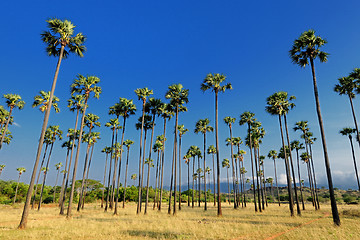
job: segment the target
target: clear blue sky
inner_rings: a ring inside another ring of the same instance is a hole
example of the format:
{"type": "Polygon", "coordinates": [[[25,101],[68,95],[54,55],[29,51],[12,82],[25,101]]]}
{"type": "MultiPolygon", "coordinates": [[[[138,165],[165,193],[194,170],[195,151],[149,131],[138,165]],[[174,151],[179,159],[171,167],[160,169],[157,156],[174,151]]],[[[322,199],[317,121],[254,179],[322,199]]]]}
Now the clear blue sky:
{"type": "MultiPolygon", "coordinates": [[[[360,55],[360,33],[358,29],[360,1],[304,1],[300,2],[286,1],[110,1],[106,3],[95,1],[80,1],[64,4],[45,1],[3,1],[0,6],[3,11],[0,16],[2,32],[0,42],[2,49],[0,57],[1,83],[0,94],[19,93],[27,103],[22,111],[14,110],[15,125],[9,127],[14,137],[10,146],[5,145],[0,152],[0,162],[7,165],[1,179],[16,179],[16,167],[26,167],[27,171],[21,179],[28,183],[32,171],[43,115],[39,110],[30,108],[34,97],[40,90],[50,90],[57,59],[48,57],[45,52],[45,46],[40,39],[40,33],[46,29],[46,19],[55,17],[70,20],[77,26],[75,32],[81,32],[87,36],[86,46],[88,50],[83,58],[72,56],[62,62],[55,95],[59,97],[61,112],[50,116],[50,124],[59,124],[64,131],[74,126],[75,115],[67,110],[66,101],[70,96],[69,87],[77,74],[98,76],[103,90],[99,100],[93,99],[89,102],[89,113],[100,115],[102,124],[109,120],[108,108],[122,97],[133,99],[137,107],[142,108],[133,90],[137,88],[147,87],[154,90],[154,97],[163,99],[168,85],[180,83],[190,90],[188,112],[181,114],[180,121],[191,131],[184,136],[183,153],[191,145],[202,146],[202,137],[192,133],[197,119],[208,117],[214,127],[214,98],[212,94],[200,92],[200,85],[207,73],[224,73],[234,89],[220,96],[220,130],[221,144],[228,135],[228,128],[221,120],[226,116],[238,117],[243,111],[251,110],[263,124],[267,134],[261,149],[264,156],[272,148],[278,150],[281,144],[277,119],[264,111],[266,97],[277,91],[286,91],[297,97],[296,107],[289,115],[289,126],[300,120],[308,120],[312,131],[319,138],[314,147],[315,166],[320,184],[326,186],[324,164],[315,109],[310,68],[302,69],[291,63],[288,52],[293,42],[304,30],[315,29],[316,33],[329,41],[323,50],[330,53],[328,64],[316,62],[316,67],[322,108],[335,187],[355,188],[355,176],[347,139],[338,134],[339,129],[352,124],[348,99],[333,92],[333,88],[338,78],[346,75],[359,65],[360,55]]],[[[102,140],[96,146],[90,177],[101,181],[105,156],[99,152],[103,147],[110,144],[111,133],[109,129],[100,127],[102,140]]],[[[65,151],[57,142],[54,148],[50,171],[54,173],[55,163],[65,161],[65,151]]],[[[140,112],[131,118],[127,125],[129,130],[125,137],[139,143],[139,135],[134,126],[140,112]]],[[[137,173],[138,149],[137,143],[130,152],[132,156],[129,173],[137,173]]],[[[234,135],[245,138],[245,127],[234,126],[234,135]]],[[[266,176],[273,176],[272,162],[267,159],[265,167],[266,176]]],[[[220,158],[228,158],[230,149],[222,145],[220,158]]],[[[84,155],[82,152],[78,173],[78,179],[82,173],[84,155]]],[[[161,134],[162,122],[157,122],[156,135],[161,134]]],[[[47,183],[54,184],[55,176],[50,174],[47,183]]],[[[209,134],[208,143],[214,144],[214,136],[209,134]]],[[[283,171],[283,161],[278,161],[279,172],[283,171]]],[[[355,110],[359,113],[359,101],[355,99],[355,110]]],[[[291,132],[292,139],[299,139],[299,134],[291,132]]],[[[6,101],[0,98],[0,105],[6,101]]],[[[168,135],[169,143],[173,139],[168,135]]],[[[168,158],[167,167],[171,166],[168,158]]]]}

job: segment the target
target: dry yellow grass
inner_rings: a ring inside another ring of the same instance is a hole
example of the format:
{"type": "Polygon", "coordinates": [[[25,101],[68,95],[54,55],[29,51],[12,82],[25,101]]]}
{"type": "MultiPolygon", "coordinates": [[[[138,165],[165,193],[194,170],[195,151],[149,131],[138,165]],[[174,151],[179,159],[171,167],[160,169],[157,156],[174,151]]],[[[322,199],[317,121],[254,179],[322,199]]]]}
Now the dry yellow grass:
{"type": "Polygon", "coordinates": [[[286,232],[275,239],[360,239],[360,207],[340,205],[339,210],[342,214],[341,219],[342,223],[341,227],[335,227],[332,223],[331,215],[325,216],[331,212],[329,205],[322,205],[321,210],[315,212],[311,206],[307,204],[307,210],[302,212],[302,217],[290,217],[287,206],[270,205],[263,213],[254,213],[253,205],[249,204],[247,208],[235,210],[227,204],[223,204],[223,217],[216,217],[216,209],[212,205],[207,212],[197,207],[193,209],[186,206],[174,216],[167,214],[167,209],[160,212],[150,210],[148,215],[136,215],[136,204],[128,204],[127,208],[119,210],[119,215],[115,216],[110,212],[106,213],[96,204],[86,205],[84,212],[79,213],[74,210],[72,220],[58,215],[57,207],[45,207],[39,212],[35,210],[30,212],[27,230],[16,230],[22,211],[22,205],[0,207],[0,239],[126,239],[266,239],[277,234],[286,232]],[[305,225],[301,225],[316,219],[320,219],[305,225]]]}

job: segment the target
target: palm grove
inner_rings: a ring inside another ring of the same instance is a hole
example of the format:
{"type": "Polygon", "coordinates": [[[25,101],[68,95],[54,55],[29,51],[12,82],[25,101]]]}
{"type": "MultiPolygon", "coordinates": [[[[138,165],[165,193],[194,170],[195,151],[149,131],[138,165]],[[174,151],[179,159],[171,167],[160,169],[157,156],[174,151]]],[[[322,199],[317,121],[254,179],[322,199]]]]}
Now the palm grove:
{"type": "MultiPolygon", "coordinates": [[[[55,143],[64,140],[61,146],[65,153],[64,163],[55,163],[56,182],[52,192],[52,201],[59,205],[59,213],[71,219],[73,204],[77,204],[77,211],[84,209],[86,197],[89,193],[94,182],[89,178],[94,151],[101,151],[104,155],[104,174],[99,197],[104,211],[119,214],[119,201],[125,207],[129,193],[137,203],[136,214],[147,213],[150,209],[162,211],[165,203],[169,214],[175,214],[185,206],[189,207],[202,206],[207,210],[210,202],[217,208],[217,215],[222,215],[221,205],[226,201],[236,209],[254,205],[254,212],[264,212],[269,203],[288,204],[291,217],[306,210],[305,202],[309,200],[315,210],[320,209],[320,205],[312,147],[316,139],[308,126],[308,121],[288,122],[287,115],[295,108],[294,97],[285,92],[276,92],[267,98],[265,109],[273,117],[274,125],[278,123],[281,145],[265,154],[262,150],[261,145],[266,132],[261,123],[251,111],[246,111],[236,116],[219,117],[219,97],[232,89],[231,83],[226,82],[226,76],[218,73],[208,73],[199,85],[201,90],[206,93],[211,91],[214,95],[214,106],[215,122],[211,123],[208,116],[204,116],[192,126],[186,126],[181,123],[181,115],[188,110],[186,105],[189,101],[189,90],[179,83],[170,85],[161,100],[158,93],[146,87],[135,89],[134,95],[139,101],[138,107],[134,100],[120,97],[119,101],[108,107],[109,118],[106,120],[86,111],[93,100],[101,97],[100,79],[96,76],[78,74],[70,87],[71,93],[67,102],[69,110],[75,113],[74,126],[66,130],[57,125],[48,126],[51,108],[57,113],[60,111],[58,105],[59,99],[54,94],[61,63],[70,53],[83,57],[86,50],[85,44],[86,37],[81,33],[74,34],[75,27],[69,20],[47,19],[48,29],[40,35],[46,46],[47,54],[58,58],[57,65],[50,92],[42,90],[34,98],[33,107],[38,107],[44,117],[36,157],[29,184],[19,228],[25,228],[31,207],[41,209],[47,174],[52,167],[51,156],[55,143]],[[285,202],[280,199],[277,166],[283,162],[285,167],[287,198],[285,202]],[[187,149],[182,149],[182,142],[193,128],[194,133],[202,135],[203,140],[198,146],[192,145],[187,149]],[[129,131],[134,131],[134,126],[127,126],[128,118],[135,118],[137,111],[139,116],[135,128],[138,132],[140,139],[128,139],[126,136],[129,131]],[[96,129],[103,125],[111,134],[111,138],[107,139],[108,145],[95,147],[102,134],[96,129]],[[128,172],[129,161],[136,161],[132,156],[134,151],[138,151],[138,168],[136,174],[128,172]],[[227,194],[221,192],[221,168],[226,168],[227,194]],[[219,139],[219,124],[225,124],[229,130],[227,139],[219,139]],[[234,124],[238,124],[246,130],[246,136],[236,136],[233,130],[234,124]],[[220,144],[228,145],[229,159],[221,159],[220,144]],[[272,161],[274,169],[265,169],[264,161],[272,161]],[[299,139],[290,139],[290,130],[299,133],[299,139]],[[85,158],[82,163],[80,158],[80,147],[84,145],[85,158]],[[305,166],[306,176],[301,176],[300,161],[305,166]],[[215,145],[209,145],[207,139],[215,136],[215,145]],[[129,174],[135,186],[128,187],[129,174]],[[305,199],[305,189],[309,190],[311,198],[305,199]],[[245,170],[244,161],[249,161],[251,167],[245,170]],[[76,181],[80,164],[81,181],[76,181]],[[180,188],[185,182],[188,188],[184,191],[180,188]],[[134,142],[138,143],[140,149],[133,149],[134,142]],[[183,169],[187,178],[181,179],[183,169]],[[149,197],[150,190],[154,191],[153,198],[149,197]],[[150,178],[155,183],[150,187],[150,178]],[[305,178],[308,186],[303,186],[305,178]],[[154,134],[161,131],[161,135],[154,134]]],[[[340,226],[340,221],[335,198],[318,93],[315,69],[315,59],[326,62],[328,54],[320,49],[327,42],[315,34],[312,29],[303,33],[294,42],[289,54],[292,62],[302,67],[310,65],[314,89],[315,103],[319,123],[334,223],[340,226]]],[[[354,133],[360,145],[360,137],[353,103],[356,93],[360,93],[360,69],[355,69],[349,76],[340,78],[334,90],[341,95],[348,96],[354,121],[355,128],[349,127],[343,129],[339,132],[349,138],[357,183],[360,188],[352,137],[354,133]]],[[[25,103],[18,94],[4,94],[5,105],[0,107],[0,120],[1,134],[0,149],[6,144],[10,144],[13,137],[10,130],[16,116],[16,111],[24,108],[25,103]]],[[[18,168],[18,180],[15,195],[12,199],[15,204],[20,177],[25,172],[25,168],[18,168]]],[[[0,165],[0,174],[6,166],[0,165]]]]}

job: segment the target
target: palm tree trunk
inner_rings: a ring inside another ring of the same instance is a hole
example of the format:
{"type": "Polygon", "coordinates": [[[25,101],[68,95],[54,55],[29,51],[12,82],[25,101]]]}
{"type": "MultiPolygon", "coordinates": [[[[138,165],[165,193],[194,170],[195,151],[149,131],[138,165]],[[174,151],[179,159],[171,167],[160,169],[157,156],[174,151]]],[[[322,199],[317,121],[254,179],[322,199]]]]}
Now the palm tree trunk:
{"type": "Polygon", "coordinates": [[[168,214],[171,214],[171,208],[172,192],[173,183],[174,173],[174,161],[175,157],[174,155],[176,155],[175,151],[176,151],[175,145],[175,141],[174,139],[173,151],[173,157],[172,164],[171,173],[170,186],[169,195],[169,199],[168,214]]]}
{"type": "Polygon", "coordinates": [[[16,188],[15,195],[14,197],[13,204],[15,204],[17,196],[18,187],[21,175],[19,172],[19,175],[16,188]]]}
{"type": "Polygon", "coordinates": [[[354,165],[356,175],[358,187],[358,188],[360,192],[360,186],[358,173],[356,161],[355,157],[353,144],[351,135],[349,135],[349,138],[351,146],[352,153],[354,165]]]}
{"type": "Polygon", "coordinates": [[[60,170],[59,168],[57,175],[55,184],[54,189],[53,203],[55,203],[55,198],[57,183],[60,170]]]}
{"type": "Polygon", "coordinates": [[[47,149],[49,144],[46,144],[46,145],[42,161],[40,165],[39,173],[37,179],[35,186],[35,189],[32,201],[32,205],[31,209],[34,209],[35,204],[35,200],[38,186],[39,179],[41,174],[41,169],[45,160],[46,156],[47,149]]]}
{"type": "Polygon", "coordinates": [[[290,142],[288,130],[286,114],[284,114],[284,120],[285,130],[286,132],[287,142],[289,149],[290,162],[291,170],[293,181],[295,197],[296,201],[297,209],[297,213],[300,217],[301,216],[301,212],[298,195],[297,192],[296,179],[295,174],[292,157],[290,142]]]}
{"type": "Polygon", "coordinates": [[[301,197],[302,207],[304,211],[305,209],[305,207],[303,198],[303,194],[301,180],[300,167],[299,160],[299,156],[298,149],[296,149],[297,159],[298,176],[298,177],[300,188],[301,197]]]}
{"type": "Polygon", "coordinates": [[[42,199],[44,187],[45,187],[45,182],[48,170],[48,168],[52,152],[53,148],[54,142],[52,142],[48,157],[47,163],[46,166],[46,172],[45,172],[42,186],[39,202],[38,207],[38,211],[40,210],[41,206],[42,199]]]}
{"type": "Polygon", "coordinates": [[[161,211],[162,198],[163,188],[163,181],[164,165],[165,149],[165,139],[166,133],[165,135],[166,131],[166,116],[164,119],[164,132],[163,136],[164,134],[163,147],[162,153],[161,166],[161,179],[160,194],[158,210],[161,211]]]}
{"type": "Polygon", "coordinates": [[[0,144],[0,148],[1,150],[2,146],[8,127],[11,117],[12,112],[14,107],[10,107],[9,116],[8,114],[7,120],[5,125],[3,134],[1,136],[0,144]]]}
{"type": "Polygon", "coordinates": [[[235,178],[235,167],[236,165],[234,163],[233,152],[232,135],[232,131],[231,124],[229,125],[230,135],[230,141],[231,153],[232,169],[232,175],[233,189],[234,193],[233,195],[234,205],[234,209],[238,208],[237,207],[237,202],[236,185],[235,180],[238,178],[235,178]]]}
{"type": "Polygon", "coordinates": [[[59,198],[59,208],[62,202],[62,196],[63,198],[65,184],[66,176],[68,169],[67,167],[68,163],[68,159],[70,151],[70,150],[71,149],[67,148],[66,160],[65,165],[65,169],[64,171],[62,184],[60,193],[59,198]]]}
{"type": "Polygon", "coordinates": [[[278,203],[280,207],[280,198],[278,185],[277,176],[276,167],[275,156],[273,159],[274,163],[274,166],[275,178],[277,191],[278,203]]]}
{"type": "Polygon", "coordinates": [[[340,226],[340,219],[338,211],[334,192],[332,178],[331,173],[330,164],[328,156],[327,147],[325,138],[325,134],[321,112],[319,99],[316,79],[315,72],[314,63],[312,58],[310,58],[312,73],[313,78],[314,92],[316,104],[316,110],[317,112],[320,129],[321,136],[325,161],[326,170],[328,181],[332,212],[334,224],[340,226]]]}
{"type": "Polygon", "coordinates": [[[198,207],[200,207],[201,203],[201,198],[200,200],[201,196],[201,179],[200,164],[200,158],[198,155],[198,168],[199,174],[197,179],[198,181],[198,207]]]}
{"type": "Polygon", "coordinates": [[[73,173],[72,181],[68,207],[67,214],[67,218],[69,218],[73,215],[71,215],[73,199],[74,192],[76,180],[76,175],[78,163],[79,156],[81,144],[85,118],[87,106],[88,97],[90,96],[86,95],[85,100],[82,118],[81,120],[80,131],[78,141],[77,149],[76,153],[75,158],[73,173]]]}
{"type": "Polygon", "coordinates": [[[215,153],[212,153],[213,167],[213,183],[214,193],[213,191],[214,199],[214,206],[216,206],[216,188],[215,190],[216,186],[215,175],[215,169],[216,171],[215,167],[214,154],[215,153]]]}
{"type": "Polygon", "coordinates": [[[108,184],[106,200],[105,207],[104,211],[106,212],[108,208],[108,204],[110,195],[110,188],[112,168],[112,161],[114,149],[114,143],[115,131],[115,127],[113,130],[112,136],[111,147],[110,162],[109,160],[110,164],[109,169],[108,184]]]}
{"type": "MultiPolygon", "coordinates": [[[[82,201],[84,190],[85,180],[87,167],[89,159],[89,151],[91,146],[89,140],[87,147],[85,161],[84,163],[84,167],[82,179],[80,191],[79,201],[78,202],[77,211],[80,211],[82,201]]],[[[90,137],[91,130],[90,128],[89,135],[90,137]]]]}
{"type": "Polygon", "coordinates": [[[285,165],[287,181],[287,185],[289,198],[289,207],[291,215],[292,216],[294,216],[294,210],[293,203],[294,203],[293,199],[293,195],[291,185],[291,181],[289,164],[286,150],[285,145],[283,130],[281,119],[281,115],[278,115],[279,119],[280,130],[282,142],[285,158],[285,165]]]}
{"type": "Polygon", "coordinates": [[[228,190],[228,198],[229,206],[231,204],[230,197],[230,188],[229,179],[229,175],[228,171],[229,167],[225,167],[227,168],[227,176],[228,190]]]}
{"type": "Polygon", "coordinates": [[[216,133],[216,144],[217,168],[217,179],[218,203],[218,209],[217,214],[218,216],[222,216],[221,202],[220,183],[220,162],[219,145],[218,126],[218,90],[216,90],[215,93],[215,119],[216,125],[215,129],[216,133]]]}
{"type": "Polygon", "coordinates": [[[204,187],[205,203],[204,210],[207,211],[207,203],[206,188],[206,171],[205,173],[206,167],[206,162],[205,158],[206,154],[206,133],[204,133],[204,187]]]}
{"type": "Polygon", "coordinates": [[[82,199],[82,203],[81,208],[84,209],[85,199],[87,191],[87,187],[89,176],[90,168],[93,155],[94,147],[95,143],[92,144],[92,145],[90,157],[89,162],[87,169],[86,179],[85,180],[84,191],[82,199]]]}
{"type": "Polygon", "coordinates": [[[157,188],[160,186],[158,186],[159,164],[160,154],[161,150],[159,148],[157,151],[158,154],[157,155],[156,169],[155,176],[155,193],[153,207],[153,211],[155,208],[158,196],[158,193],[157,188]]]}
{"type": "Polygon", "coordinates": [[[148,203],[149,191],[148,192],[149,187],[150,173],[151,166],[150,165],[151,163],[149,159],[148,167],[147,182],[147,189],[146,198],[145,209],[144,213],[146,216],[147,212],[147,207],[148,203]]]}
{"type": "Polygon", "coordinates": [[[26,228],[27,220],[27,219],[29,212],[30,202],[34,185],[37,170],[40,158],[42,147],[42,146],[44,139],[48,121],[50,115],[51,107],[52,102],[55,89],[58,75],[63,55],[64,51],[65,45],[62,44],[61,47],[58,61],[53,81],[49,99],[45,114],[39,142],[37,152],[36,158],[32,174],[26,199],[20,223],[18,227],[19,229],[23,229],[26,228]]]}
{"type": "Polygon", "coordinates": [[[195,162],[195,156],[193,159],[193,173],[192,177],[193,175],[192,182],[192,208],[194,208],[194,178],[195,170],[194,172],[195,162]]]}
{"type": "MultiPolygon", "coordinates": [[[[152,128],[150,144],[149,145],[149,161],[151,160],[151,156],[152,150],[153,139],[155,123],[155,116],[157,115],[153,114],[152,128]]],[[[145,209],[144,214],[148,213],[147,212],[148,201],[149,193],[149,177],[148,175],[147,184],[146,196],[145,209]]],[[[150,164],[149,162],[148,170],[148,174],[149,176],[150,168],[150,164]]]]}
{"type": "MultiPolygon", "coordinates": [[[[174,172],[174,198],[173,215],[177,214],[176,213],[176,207],[177,193],[176,189],[177,191],[177,146],[178,124],[178,117],[179,113],[178,104],[176,107],[176,116],[175,127],[174,144],[174,164],[175,167],[174,172]]],[[[179,157],[180,159],[180,156],[179,157]]]]}
{"type": "Polygon", "coordinates": [[[60,209],[60,215],[64,215],[64,206],[66,197],[66,193],[69,180],[70,171],[72,160],[72,158],[74,150],[76,138],[77,127],[78,125],[78,121],[80,110],[78,107],[77,112],[75,124],[74,131],[74,136],[75,136],[73,140],[71,150],[69,162],[68,169],[66,175],[66,179],[63,196],[62,199],[60,209]]]}
{"type": "Polygon", "coordinates": [[[101,204],[101,208],[103,208],[104,197],[104,193],[106,178],[107,161],[108,159],[108,153],[106,153],[106,160],[105,164],[104,177],[103,182],[102,195],[101,204]]]}
{"type": "MultiPolygon", "coordinates": [[[[250,123],[248,123],[248,132],[250,143],[249,150],[250,148],[251,164],[252,173],[253,187],[253,192],[254,200],[255,212],[259,211],[258,210],[257,208],[256,197],[255,183],[254,170],[254,164],[252,148],[252,138],[250,130],[250,123]]],[[[260,205],[259,208],[261,208],[260,205]]]]}
{"type": "Polygon", "coordinates": [[[189,162],[187,163],[188,167],[188,207],[190,207],[190,171],[189,162]]]}
{"type": "Polygon", "coordinates": [[[352,113],[355,127],[356,131],[356,134],[359,146],[360,148],[360,137],[358,127],[357,121],[353,105],[353,103],[352,99],[348,94],[349,98],[349,99],[351,106],[352,113]]]}
{"type": "Polygon", "coordinates": [[[127,182],[127,178],[128,166],[129,155],[130,147],[128,147],[127,152],[127,156],[126,167],[125,178],[124,187],[123,202],[123,208],[125,208],[126,192],[127,184],[126,186],[127,182]]]}
{"type": "MultiPolygon", "coordinates": [[[[314,208],[315,206],[315,210],[317,210],[317,204],[315,204],[315,194],[313,186],[313,177],[311,171],[309,160],[308,160],[307,164],[308,172],[309,186],[312,199],[312,204],[314,208]]],[[[306,139],[307,138],[304,138],[306,152],[310,159],[310,155],[308,147],[308,143],[306,139]]],[[[306,131],[303,131],[305,137],[306,131]]]]}
{"type": "Polygon", "coordinates": [[[145,101],[143,101],[142,118],[142,122],[140,138],[140,144],[139,161],[139,176],[138,193],[138,198],[137,209],[137,213],[138,215],[140,211],[141,213],[141,201],[142,195],[141,182],[142,174],[141,170],[142,162],[142,142],[144,126],[144,122],[145,108],[145,101]]]}
{"type": "MultiPolygon", "coordinates": [[[[260,187],[259,181],[259,177],[258,160],[259,156],[257,156],[257,149],[254,145],[254,158],[256,174],[257,191],[258,196],[258,200],[259,212],[262,212],[261,200],[260,191],[261,185],[260,187]]],[[[254,187],[255,189],[255,184],[254,187]]]]}
{"type": "MultiPolygon", "coordinates": [[[[117,154],[115,154],[114,165],[113,175],[111,189],[111,194],[109,206],[110,209],[113,209],[115,193],[116,181],[117,171],[117,166],[119,159],[117,154]]],[[[117,146],[118,141],[117,143],[118,133],[118,129],[116,129],[115,132],[115,145],[117,146]]],[[[116,152],[116,146],[115,149],[116,152]]]]}
{"type": "Polygon", "coordinates": [[[310,154],[310,161],[313,174],[314,182],[314,187],[315,197],[318,210],[319,208],[320,210],[319,200],[317,191],[317,187],[316,176],[314,167],[313,163],[313,159],[312,150],[311,143],[309,144],[310,154]]]}
{"type": "Polygon", "coordinates": [[[181,191],[181,137],[179,133],[179,210],[181,210],[181,194],[182,196],[181,191]]]}

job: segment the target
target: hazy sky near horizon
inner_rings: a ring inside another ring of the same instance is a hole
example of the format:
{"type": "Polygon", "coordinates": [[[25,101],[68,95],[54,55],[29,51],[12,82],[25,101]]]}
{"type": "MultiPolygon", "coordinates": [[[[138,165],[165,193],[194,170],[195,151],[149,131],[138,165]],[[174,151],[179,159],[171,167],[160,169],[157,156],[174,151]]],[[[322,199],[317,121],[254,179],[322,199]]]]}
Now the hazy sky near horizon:
{"type": "MultiPolygon", "coordinates": [[[[109,107],[118,101],[119,97],[133,99],[139,111],[141,104],[133,91],[137,88],[147,87],[154,90],[154,97],[163,99],[168,86],[174,83],[180,83],[189,90],[188,112],[181,113],[179,122],[190,130],[183,138],[183,153],[193,144],[202,148],[202,136],[193,133],[196,121],[208,117],[214,127],[214,95],[210,92],[201,92],[200,85],[207,73],[224,73],[234,89],[220,95],[219,125],[221,149],[221,159],[230,157],[230,149],[223,144],[228,135],[228,127],[222,122],[225,115],[237,118],[233,135],[245,138],[246,128],[237,124],[241,113],[252,110],[267,132],[261,147],[262,154],[266,156],[270,149],[279,149],[281,143],[277,118],[265,112],[266,97],[277,91],[286,91],[296,96],[296,107],[289,113],[288,120],[291,129],[297,121],[308,120],[311,130],[318,139],[314,146],[314,159],[319,186],[327,186],[325,170],[314,100],[311,73],[309,67],[303,69],[291,63],[288,53],[294,40],[304,31],[311,29],[329,42],[322,49],[330,54],[327,64],[315,62],[321,104],[333,176],[334,186],[344,188],[356,188],[355,177],[348,139],[338,134],[341,128],[353,125],[348,98],[339,95],[332,90],[338,78],[345,76],[359,65],[360,60],[359,1],[304,1],[300,2],[290,1],[127,1],[77,1],[65,4],[53,4],[47,1],[3,1],[0,5],[3,11],[0,16],[2,33],[0,40],[2,51],[0,58],[1,81],[0,94],[13,93],[20,94],[26,103],[25,109],[13,111],[15,124],[9,127],[14,137],[10,145],[5,145],[0,152],[0,164],[7,164],[0,178],[7,180],[17,178],[16,167],[25,167],[28,171],[22,175],[22,181],[28,183],[32,172],[43,115],[38,109],[31,108],[33,98],[41,90],[50,90],[57,60],[46,55],[45,46],[40,39],[41,32],[47,30],[46,19],[51,18],[70,19],[76,26],[75,32],[81,32],[87,37],[85,58],[71,56],[62,62],[55,95],[60,98],[60,114],[51,113],[49,124],[59,125],[64,132],[74,127],[75,115],[68,110],[66,101],[70,96],[69,87],[77,74],[98,76],[101,80],[102,93],[99,100],[90,99],[88,112],[99,115],[102,127],[95,130],[101,132],[101,138],[95,149],[90,177],[99,180],[103,178],[103,167],[105,156],[99,151],[110,144],[111,131],[103,126],[111,117],[107,113],[109,107]]],[[[132,147],[129,174],[138,173],[139,133],[134,126],[141,111],[129,118],[125,139],[133,139],[137,143],[132,147]]],[[[55,173],[54,164],[65,161],[66,150],[61,148],[61,142],[56,142],[50,166],[50,172],[55,173]]],[[[168,136],[166,168],[170,168],[172,135],[168,136]]],[[[85,146],[82,145],[77,178],[82,175],[85,146]]],[[[265,176],[273,176],[272,161],[266,159],[265,176]]],[[[158,121],[154,135],[162,134],[162,121],[158,121]]],[[[298,139],[300,134],[290,130],[291,140],[298,139]]],[[[48,177],[47,184],[55,184],[55,174],[48,177]]],[[[359,99],[354,99],[355,111],[360,112],[359,99]]],[[[284,173],[283,161],[278,160],[279,173],[284,173]]],[[[214,144],[214,134],[208,134],[208,144],[214,144]]],[[[246,166],[250,177],[249,156],[245,156],[246,166]]],[[[166,132],[171,133],[175,121],[171,121],[166,132]]],[[[185,184],[186,172],[184,163],[182,177],[185,184]]],[[[207,156],[207,163],[212,168],[211,156],[207,156]]],[[[301,175],[306,179],[305,164],[301,175]]],[[[222,170],[222,177],[224,181],[227,173],[222,170]]],[[[5,100],[1,97],[0,104],[5,105],[5,100]]],[[[164,177],[169,180],[169,171],[164,177]]],[[[356,155],[360,154],[356,144],[356,155]]]]}

